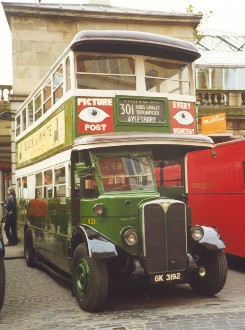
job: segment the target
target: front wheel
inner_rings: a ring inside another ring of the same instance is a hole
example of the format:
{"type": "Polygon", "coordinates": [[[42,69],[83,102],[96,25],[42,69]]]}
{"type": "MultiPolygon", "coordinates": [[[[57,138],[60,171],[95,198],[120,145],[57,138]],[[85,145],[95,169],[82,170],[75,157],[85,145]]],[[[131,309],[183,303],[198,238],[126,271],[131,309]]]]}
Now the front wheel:
{"type": "Polygon", "coordinates": [[[72,281],[73,291],[80,306],[84,310],[90,312],[95,312],[101,310],[104,306],[106,302],[108,293],[108,275],[107,266],[105,260],[101,259],[95,259],[88,256],[87,250],[84,244],[79,244],[75,250],[72,262],[72,281]]]}
{"type": "Polygon", "coordinates": [[[211,296],[216,294],[222,290],[225,284],[227,276],[227,261],[225,253],[223,249],[213,251],[204,249],[206,248],[199,247],[195,253],[197,260],[198,271],[190,275],[189,283],[192,289],[197,293],[206,296],[211,296]]]}

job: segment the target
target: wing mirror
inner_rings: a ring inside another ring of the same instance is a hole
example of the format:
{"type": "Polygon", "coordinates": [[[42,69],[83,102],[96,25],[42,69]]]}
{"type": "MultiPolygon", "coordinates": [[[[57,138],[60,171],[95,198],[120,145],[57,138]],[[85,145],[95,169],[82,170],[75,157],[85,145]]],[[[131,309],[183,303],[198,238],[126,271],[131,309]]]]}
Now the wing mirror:
{"type": "Polygon", "coordinates": [[[78,162],[75,166],[75,169],[78,177],[84,177],[86,176],[88,171],[92,169],[91,168],[90,166],[85,166],[87,165],[83,162],[79,163],[78,162]]]}

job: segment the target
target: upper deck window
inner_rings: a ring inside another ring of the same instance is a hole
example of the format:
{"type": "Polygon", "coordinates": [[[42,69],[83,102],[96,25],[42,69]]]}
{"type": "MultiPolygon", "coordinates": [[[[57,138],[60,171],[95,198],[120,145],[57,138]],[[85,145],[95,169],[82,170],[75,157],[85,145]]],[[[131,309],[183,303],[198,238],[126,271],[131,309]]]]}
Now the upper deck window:
{"type": "Polygon", "coordinates": [[[66,81],[66,92],[68,92],[71,88],[71,77],[70,68],[71,70],[70,65],[71,67],[70,63],[70,59],[68,56],[65,62],[65,69],[66,75],[65,73],[66,81]]]}
{"type": "Polygon", "coordinates": [[[19,114],[16,118],[16,136],[18,136],[20,134],[21,130],[21,117],[19,114]]]}
{"type": "Polygon", "coordinates": [[[92,89],[115,90],[136,90],[135,63],[134,58],[127,56],[121,56],[117,55],[113,56],[97,55],[77,55],[77,87],[83,89],[92,89]]]}
{"type": "Polygon", "coordinates": [[[41,93],[39,93],[39,95],[38,93],[34,99],[34,111],[35,121],[42,116],[42,106],[41,93]]]}
{"type": "Polygon", "coordinates": [[[22,130],[24,131],[26,128],[27,115],[26,108],[24,108],[22,112],[22,130]]]}
{"type": "Polygon", "coordinates": [[[51,81],[49,79],[48,81],[43,89],[44,106],[43,107],[44,113],[50,109],[52,105],[51,85],[51,81]]]}
{"type": "Polygon", "coordinates": [[[167,62],[159,59],[155,59],[146,59],[144,63],[145,63],[145,77],[146,89],[147,91],[165,93],[185,94],[189,94],[190,90],[190,86],[189,71],[188,65],[184,64],[175,63],[167,62]]]}
{"type": "Polygon", "coordinates": [[[63,80],[64,82],[63,75],[63,67],[61,64],[58,69],[57,69],[53,75],[53,98],[55,104],[63,95],[63,80]]]}
{"type": "Polygon", "coordinates": [[[27,106],[27,116],[28,126],[30,126],[33,122],[33,101],[30,101],[27,106]]]}

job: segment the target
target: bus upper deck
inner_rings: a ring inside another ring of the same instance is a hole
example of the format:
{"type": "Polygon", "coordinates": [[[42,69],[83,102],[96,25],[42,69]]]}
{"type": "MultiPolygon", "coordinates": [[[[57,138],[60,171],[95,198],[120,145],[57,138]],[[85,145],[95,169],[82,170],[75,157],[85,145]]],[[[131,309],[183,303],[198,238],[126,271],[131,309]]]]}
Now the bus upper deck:
{"type": "MultiPolygon", "coordinates": [[[[194,45],[186,41],[154,34],[131,31],[81,31],[74,39],[55,64],[18,110],[16,116],[16,130],[17,156],[23,154],[21,142],[25,136],[30,136],[32,131],[38,131],[38,138],[33,136],[25,144],[25,149],[30,150],[35,143],[41,144],[49,136],[52,141],[49,148],[63,147],[71,144],[72,140],[81,135],[113,132],[120,131],[153,131],[183,134],[196,134],[195,88],[194,84],[193,61],[201,55],[194,45]],[[72,134],[64,133],[66,129],[64,122],[68,125],[74,125],[72,134]],[[76,112],[70,110],[76,105],[76,112]],[[45,130],[39,128],[45,126],[45,130]]],[[[17,166],[26,165],[26,162],[17,162],[17,166]]]]}

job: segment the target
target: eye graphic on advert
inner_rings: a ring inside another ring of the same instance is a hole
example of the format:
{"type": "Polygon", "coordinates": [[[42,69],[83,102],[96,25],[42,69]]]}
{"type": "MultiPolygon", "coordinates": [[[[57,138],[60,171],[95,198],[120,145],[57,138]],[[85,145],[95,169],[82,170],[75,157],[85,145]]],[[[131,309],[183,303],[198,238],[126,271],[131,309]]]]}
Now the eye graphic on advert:
{"type": "Polygon", "coordinates": [[[184,110],[181,110],[179,111],[173,116],[180,125],[189,125],[193,123],[194,122],[194,118],[193,117],[188,111],[184,110]]]}
{"type": "Polygon", "coordinates": [[[95,123],[99,123],[103,121],[105,118],[110,117],[105,111],[99,108],[95,107],[86,107],[88,108],[84,108],[78,115],[81,120],[85,122],[95,123]]]}

